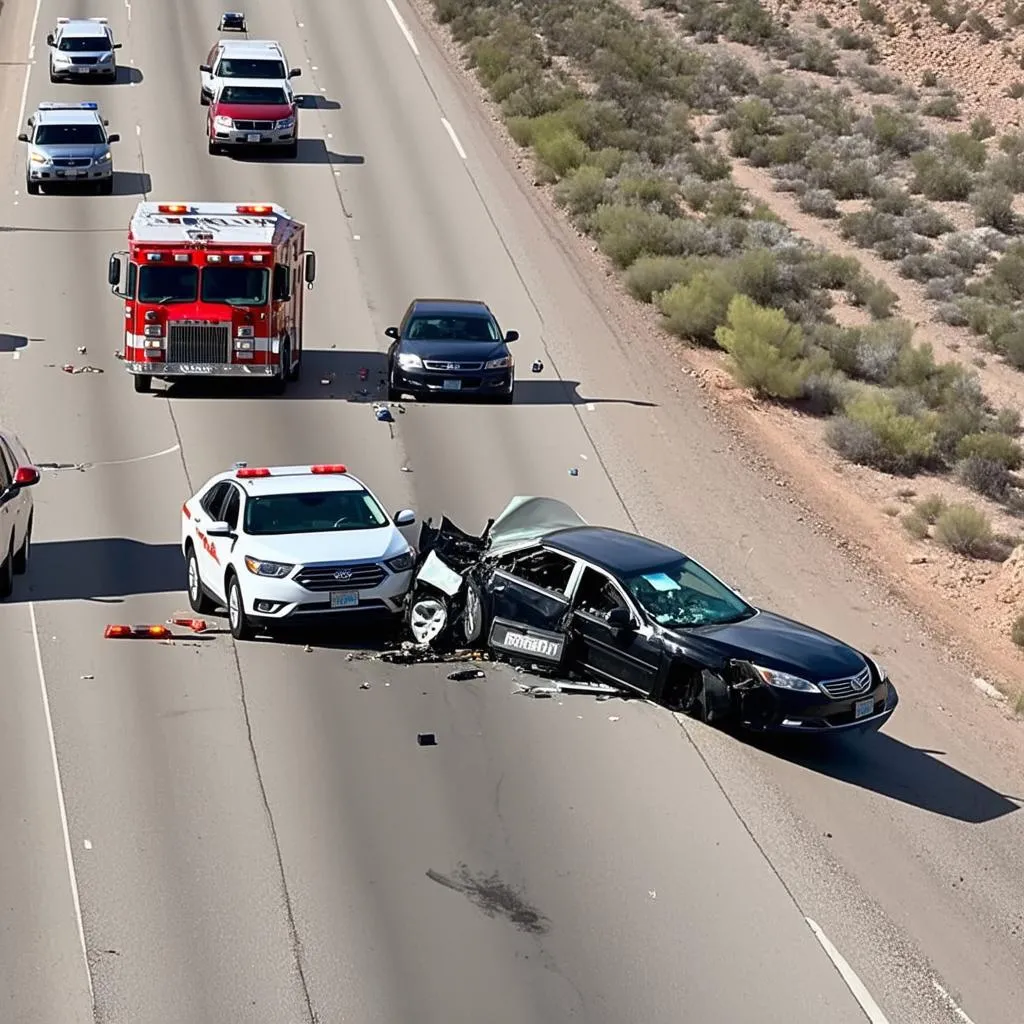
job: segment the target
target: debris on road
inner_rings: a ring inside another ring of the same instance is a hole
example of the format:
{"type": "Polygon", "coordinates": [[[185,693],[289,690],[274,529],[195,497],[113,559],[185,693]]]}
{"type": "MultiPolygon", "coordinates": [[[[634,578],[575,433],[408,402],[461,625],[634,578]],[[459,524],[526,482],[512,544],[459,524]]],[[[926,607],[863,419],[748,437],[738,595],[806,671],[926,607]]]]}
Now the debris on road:
{"type": "Polygon", "coordinates": [[[572,467],[568,470],[568,474],[573,477],[577,477],[579,475],[579,471],[577,467],[572,467]]]}
{"type": "Polygon", "coordinates": [[[371,688],[371,683],[368,681],[364,681],[360,684],[359,689],[363,690],[367,690],[371,688]]]}
{"type": "Polygon", "coordinates": [[[87,353],[87,349],[86,346],[79,346],[77,349],[78,354],[83,354],[83,355],[87,353]]]}
{"type": "Polygon", "coordinates": [[[593,696],[599,699],[608,699],[612,697],[619,697],[625,699],[623,691],[607,685],[582,681],[552,680],[541,684],[518,683],[518,689],[513,693],[536,698],[548,698],[558,695],[586,695],[593,696]]]}
{"type": "Polygon", "coordinates": [[[544,367],[543,360],[537,359],[533,362],[531,370],[535,373],[539,373],[543,371],[544,367]]]}
{"type": "Polygon", "coordinates": [[[80,680],[94,680],[94,674],[85,674],[80,676],[80,680]]]}
{"type": "Polygon", "coordinates": [[[176,625],[188,628],[195,633],[203,633],[209,628],[206,620],[189,617],[175,617],[168,620],[168,624],[172,625],[176,625]]]}
{"type": "Polygon", "coordinates": [[[400,470],[401,472],[406,473],[412,473],[413,471],[410,466],[403,465],[400,470]]]}
{"type": "Polygon", "coordinates": [[[70,363],[66,363],[61,368],[64,372],[72,374],[91,373],[100,374],[104,372],[103,369],[89,365],[78,367],[70,363]]]}
{"type": "Polygon", "coordinates": [[[381,422],[393,422],[393,417],[387,405],[382,403],[376,403],[373,408],[376,419],[381,422]]]}
{"type": "Polygon", "coordinates": [[[312,653],[313,651],[313,647],[307,644],[303,649],[305,653],[312,653]]]}
{"type": "Polygon", "coordinates": [[[328,386],[333,383],[334,379],[334,374],[332,373],[327,376],[328,377],[321,378],[320,383],[323,386],[328,386]]]}
{"type": "Polygon", "coordinates": [[[417,743],[421,746],[432,746],[437,745],[436,735],[433,733],[419,733],[417,736],[417,743]]]}
{"type": "Polygon", "coordinates": [[[447,679],[457,681],[466,681],[472,679],[485,677],[485,672],[478,669],[461,669],[448,674],[447,679]]]}
{"type": "Polygon", "coordinates": [[[163,640],[174,639],[174,634],[164,625],[150,624],[140,625],[108,624],[104,631],[104,638],[126,638],[149,639],[159,639],[163,640]]]}

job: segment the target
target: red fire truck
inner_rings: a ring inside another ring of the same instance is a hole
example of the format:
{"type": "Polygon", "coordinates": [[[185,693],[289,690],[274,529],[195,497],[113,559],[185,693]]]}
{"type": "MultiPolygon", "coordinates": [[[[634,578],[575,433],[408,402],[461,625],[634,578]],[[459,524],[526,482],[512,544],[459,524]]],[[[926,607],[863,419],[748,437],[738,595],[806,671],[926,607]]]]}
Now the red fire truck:
{"type": "Polygon", "coordinates": [[[124,363],[134,378],[136,392],[149,393],[154,377],[172,381],[184,378],[237,377],[267,379],[278,394],[299,377],[303,345],[304,284],[311,289],[316,275],[315,253],[304,248],[305,225],[274,204],[198,202],[186,203],[140,202],[131,220],[128,233],[129,251],[111,254],[107,277],[113,293],[124,301],[124,363]]]}

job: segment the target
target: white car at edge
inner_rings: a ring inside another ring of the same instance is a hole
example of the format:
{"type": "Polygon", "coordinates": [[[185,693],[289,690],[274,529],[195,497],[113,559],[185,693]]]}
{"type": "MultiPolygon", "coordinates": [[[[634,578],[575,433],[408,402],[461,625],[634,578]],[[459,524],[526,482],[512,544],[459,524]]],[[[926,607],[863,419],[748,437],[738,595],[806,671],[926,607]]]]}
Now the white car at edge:
{"type": "Polygon", "coordinates": [[[196,613],[209,614],[218,606],[226,608],[232,635],[238,640],[250,640],[260,631],[297,623],[314,623],[329,616],[366,612],[399,615],[412,578],[415,552],[400,530],[416,523],[415,512],[406,508],[389,517],[374,494],[342,465],[285,466],[252,468],[238,463],[232,470],[212,476],[181,508],[181,549],[187,563],[189,604],[196,613]]]}

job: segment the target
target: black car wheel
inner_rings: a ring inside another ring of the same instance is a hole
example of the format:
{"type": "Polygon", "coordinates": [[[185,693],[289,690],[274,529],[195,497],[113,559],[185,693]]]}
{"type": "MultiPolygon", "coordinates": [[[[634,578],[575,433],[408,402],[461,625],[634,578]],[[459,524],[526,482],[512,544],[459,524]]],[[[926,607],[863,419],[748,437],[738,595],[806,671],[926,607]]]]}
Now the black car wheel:
{"type": "Polygon", "coordinates": [[[690,712],[708,725],[721,726],[731,718],[731,699],[730,692],[724,680],[714,673],[704,669],[701,674],[700,682],[690,712]]]}
{"type": "Polygon", "coordinates": [[[202,587],[197,556],[193,546],[189,542],[187,558],[187,590],[189,603],[192,610],[200,614],[210,614],[214,609],[215,605],[206,594],[202,587]]]}
{"type": "Polygon", "coordinates": [[[114,180],[112,175],[110,178],[100,180],[98,184],[98,193],[101,195],[112,195],[114,190],[114,180]]]}
{"type": "Polygon", "coordinates": [[[19,575],[23,575],[27,572],[31,550],[31,540],[33,528],[33,518],[30,516],[24,541],[19,551],[14,555],[13,562],[13,573],[19,575]]]}
{"type": "Polygon", "coordinates": [[[201,89],[200,96],[200,106],[209,106],[211,101],[201,89]]]}
{"type": "Polygon", "coordinates": [[[475,647],[481,643],[487,632],[488,618],[483,591],[475,581],[471,579],[466,582],[465,605],[461,619],[460,630],[462,637],[467,647],[475,647]]]}
{"type": "Polygon", "coordinates": [[[26,190],[29,195],[39,195],[40,191],[40,183],[29,179],[26,179],[26,190]]]}
{"type": "Polygon", "coordinates": [[[4,600],[12,594],[13,590],[13,578],[14,574],[13,569],[14,554],[13,549],[13,539],[12,537],[11,547],[0,566],[0,600],[4,600]]]}

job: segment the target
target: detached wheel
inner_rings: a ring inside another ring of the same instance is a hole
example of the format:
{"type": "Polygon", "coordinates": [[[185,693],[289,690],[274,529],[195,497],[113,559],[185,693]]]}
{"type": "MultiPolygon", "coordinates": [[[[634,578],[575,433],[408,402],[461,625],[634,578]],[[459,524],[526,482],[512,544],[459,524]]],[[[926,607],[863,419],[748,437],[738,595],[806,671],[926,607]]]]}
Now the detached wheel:
{"type": "Polygon", "coordinates": [[[230,632],[236,641],[248,641],[253,640],[256,634],[252,624],[245,613],[240,586],[237,576],[232,575],[228,581],[227,594],[227,602],[230,632]]]}
{"type": "Polygon", "coordinates": [[[14,555],[13,562],[13,573],[19,575],[24,575],[27,571],[30,557],[31,541],[33,526],[33,520],[31,516],[30,517],[24,541],[19,551],[14,555]]]}
{"type": "Polygon", "coordinates": [[[134,381],[134,389],[136,393],[147,394],[151,392],[152,384],[152,377],[149,375],[136,374],[133,379],[134,381]]]}
{"type": "Polygon", "coordinates": [[[447,600],[443,595],[429,591],[421,591],[411,599],[405,617],[408,630],[417,644],[439,646],[447,639],[450,625],[450,608],[447,600]]]}
{"type": "Polygon", "coordinates": [[[200,614],[210,614],[216,607],[206,594],[202,588],[197,556],[194,548],[190,543],[188,547],[187,564],[187,588],[189,604],[192,610],[200,614]]]}

